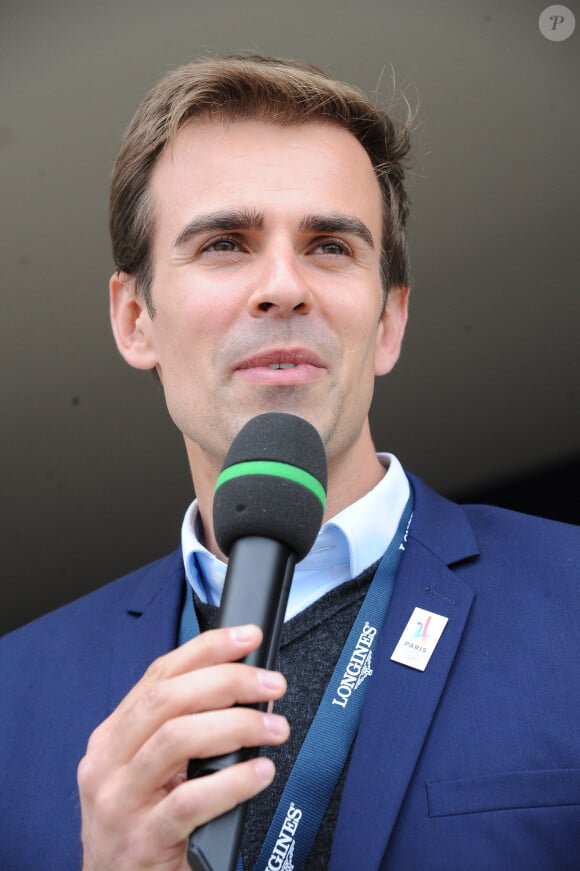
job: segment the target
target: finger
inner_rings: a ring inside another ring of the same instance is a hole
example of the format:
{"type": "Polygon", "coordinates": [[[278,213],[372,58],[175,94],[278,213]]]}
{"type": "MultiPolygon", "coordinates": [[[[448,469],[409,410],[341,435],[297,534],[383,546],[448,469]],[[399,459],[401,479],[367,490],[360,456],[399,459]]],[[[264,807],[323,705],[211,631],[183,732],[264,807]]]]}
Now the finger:
{"type": "Polygon", "coordinates": [[[250,625],[210,631],[203,633],[180,647],[155,660],[149,667],[143,676],[124,698],[113,712],[93,733],[89,741],[89,749],[107,739],[110,734],[118,730],[118,723],[123,720],[127,713],[151,688],[162,681],[177,675],[194,671],[211,665],[240,660],[257,647],[262,640],[262,633],[258,627],[250,625]]]}
{"type": "Polygon", "coordinates": [[[271,760],[264,757],[257,757],[213,774],[185,782],[176,788],[151,811],[151,829],[159,843],[167,847],[184,842],[192,831],[215,817],[219,816],[237,805],[250,799],[267,787],[274,780],[275,768],[271,760]]]}
{"type": "Polygon", "coordinates": [[[211,630],[204,632],[156,660],[147,671],[144,677],[154,679],[172,677],[192,670],[206,667],[210,665],[239,660],[258,647],[262,640],[262,633],[258,626],[248,625],[211,630]]]}
{"type": "Polygon", "coordinates": [[[286,681],[282,675],[237,663],[227,663],[206,668],[154,684],[135,701],[134,705],[126,710],[122,718],[117,719],[114,730],[108,734],[115,739],[100,744],[95,750],[106,747],[107,759],[100,764],[110,767],[128,762],[155,733],[176,718],[188,714],[276,700],[286,692],[286,681]]]}
{"type": "Polygon", "coordinates": [[[137,795],[151,795],[162,788],[182,770],[189,759],[202,759],[232,753],[242,748],[281,744],[287,740],[290,730],[286,718],[275,714],[267,714],[248,708],[238,707],[223,711],[213,711],[197,715],[181,717],[164,724],[141,749],[124,769],[123,774],[125,782],[121,787],[137,795]]]}

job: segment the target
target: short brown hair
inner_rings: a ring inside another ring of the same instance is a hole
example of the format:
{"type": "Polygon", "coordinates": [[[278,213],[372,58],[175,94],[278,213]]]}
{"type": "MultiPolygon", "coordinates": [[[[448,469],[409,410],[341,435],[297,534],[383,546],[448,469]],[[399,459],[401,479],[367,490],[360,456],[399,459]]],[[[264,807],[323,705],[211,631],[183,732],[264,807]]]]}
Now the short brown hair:
{"type": "Polygon", "coordinates": [[[260,56],[229,56],[222,58],[206,58],[183,66],[169,73],[153,88],[138,109],[124,136],[114,170],[110,198],[110,231],[116,268],[134,276],[151,312],[153,308],[151,299],[152,267],[150,259],[150,243],[154,220],[149,201],[148,186],[154,163],[163,149],[185,124],[196,118],[233,121],[251,119],[260,119],[283,125],[299,124],[312,120],[325,120],[340,125],[352,133],[368,153],[382,191],[383,206],[382,278],[385,295],[392,286],[408,286],[410,279],[405,225],[408,213],[408,199],[404,184],[404,165],[409,149],[409,124],[395,120],[354,87],[335,80],[312,65],[285,59],[260,56]]]}

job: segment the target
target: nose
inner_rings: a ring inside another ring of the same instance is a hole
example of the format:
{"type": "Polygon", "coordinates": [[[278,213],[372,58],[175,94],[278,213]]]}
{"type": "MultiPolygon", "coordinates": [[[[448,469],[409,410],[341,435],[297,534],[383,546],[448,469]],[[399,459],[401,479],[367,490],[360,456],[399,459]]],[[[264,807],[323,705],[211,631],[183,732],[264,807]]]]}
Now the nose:
{"type": "Polygon", "coordinates": [[[282,251],[278,249],[264,258],[264,267],[255,287],[248,300],[248,309],[254,317],[272,316],[286,318],[293,313],[304,315],[311,311],[313,302],[310,289],[302,273],[298,259],[294,251],[282,251]]]}

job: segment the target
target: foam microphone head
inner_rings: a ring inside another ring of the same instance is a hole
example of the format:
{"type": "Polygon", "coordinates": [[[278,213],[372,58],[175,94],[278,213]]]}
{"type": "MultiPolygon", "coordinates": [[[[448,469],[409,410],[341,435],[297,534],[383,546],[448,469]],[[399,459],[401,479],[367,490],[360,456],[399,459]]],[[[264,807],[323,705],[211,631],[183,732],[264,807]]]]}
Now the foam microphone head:
{"type": "Polygon", "coordinates": [[[241,430],[232,443],[217,481],[214,496],[214,532],[220,549],[227,556],[234,541],[247,536],[258,536],[279,540],[288,546],[298,561],[304,558],[314,543],[322,521],[326,502],[327,470],[325,451],[317,430],[302,418],[286,413],[265,413],[251,419],[241,430]]]}

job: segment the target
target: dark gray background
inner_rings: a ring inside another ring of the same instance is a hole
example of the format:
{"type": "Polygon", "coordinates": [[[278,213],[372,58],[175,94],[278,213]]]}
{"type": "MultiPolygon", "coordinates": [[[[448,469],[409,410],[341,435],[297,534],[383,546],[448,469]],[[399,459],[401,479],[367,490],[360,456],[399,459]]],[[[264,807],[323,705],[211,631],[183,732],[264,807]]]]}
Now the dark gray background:
{"type": "Polygon", "coordinates": [[[1,632],[176,547],[182,514],[193,494],[180,438],[165,415],[162,395],[148,374],[130,371],[117,355],[108,326],[107,281],[112,268],[106,221],[108,182],[121,133],[145,92],[167,70],[203,52],[253,51],[304,58],[388,101],[394,84],[418,109],[414,165],[409,177],[413,208],[410,235],[414,279],[409,330],[400,364],[378,387],[372,416],[377,446],[397,453],[407,467],[447,494],[493,500],[579,522],[577,491],[580,448],[578,248],[578,97],[580,9],[569,1],[579,26],[571,39],[558,43],[545,40],[538,28],[539,13],[549,4],[527,0],[346,0],[275,2],[271,0],[163,0],[102,0],[98,2],[4,0],[0,8],[0,133],[3,392],[1,632]]]}

